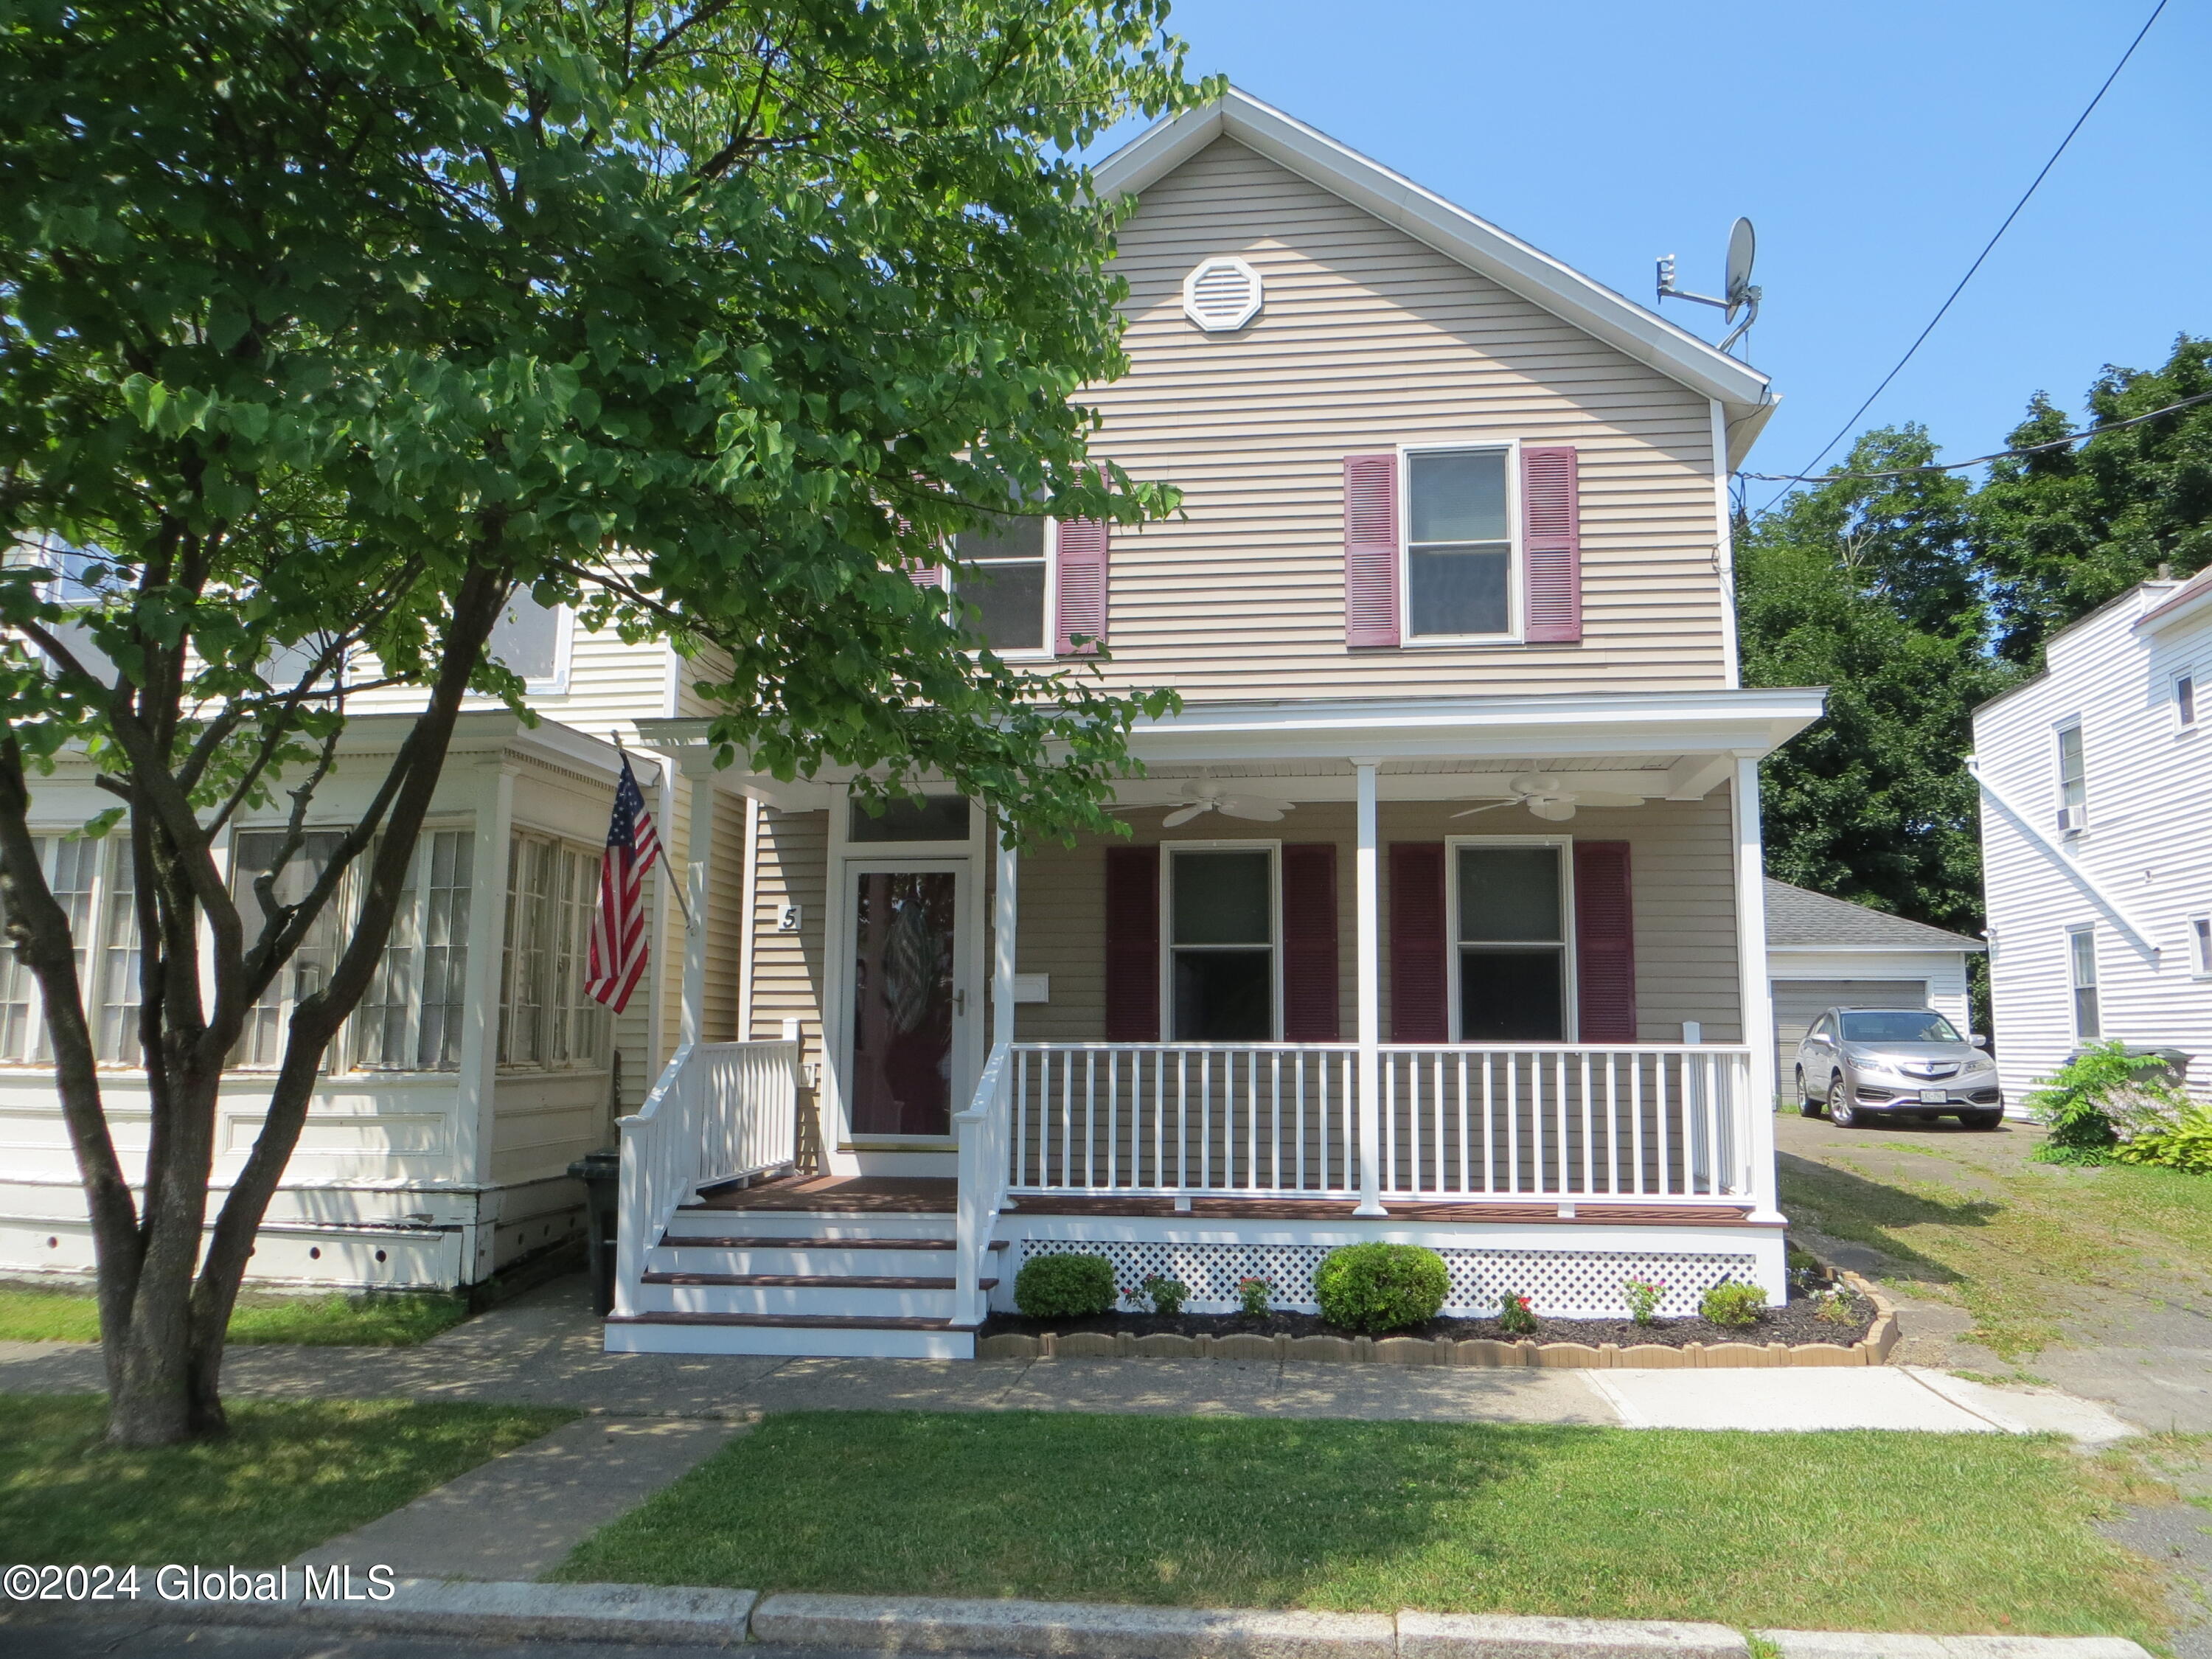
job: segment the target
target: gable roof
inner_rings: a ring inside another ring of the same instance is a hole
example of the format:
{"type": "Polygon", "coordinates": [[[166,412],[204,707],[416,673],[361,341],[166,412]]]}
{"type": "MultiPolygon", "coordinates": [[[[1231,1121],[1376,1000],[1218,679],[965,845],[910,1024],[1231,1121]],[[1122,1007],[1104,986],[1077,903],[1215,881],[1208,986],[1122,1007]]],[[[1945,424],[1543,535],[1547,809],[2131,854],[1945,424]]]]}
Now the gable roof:
{"type": "Polygon", "coordinates": [[[1777,405],[1766,376],[1669,321],[1411,180],[1242,91],[1231,88],[1222,99],[1163,119],[1097,164],[1092,174],[1100,196],[1138,195],[1218,138],[1227,137],[1376,216],[1688,388],[1723,404],[1729,428],[1729,465],[1740,463],[1777,405]]]}
{"type": "Polygon", "coordinates": [[[1765,880],[1767,939],[1769,950],[1800,951],[1983,952],[1984,942],[1921,924],[1768,878],[1765,880]]]}

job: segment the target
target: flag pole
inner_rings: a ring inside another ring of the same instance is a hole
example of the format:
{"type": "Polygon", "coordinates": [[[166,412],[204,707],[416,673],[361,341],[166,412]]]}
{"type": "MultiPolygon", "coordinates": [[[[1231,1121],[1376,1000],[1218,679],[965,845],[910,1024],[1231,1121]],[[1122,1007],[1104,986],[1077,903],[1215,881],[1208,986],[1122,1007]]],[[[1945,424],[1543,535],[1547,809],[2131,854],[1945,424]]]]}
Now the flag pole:
{"type": "MultiPolygon", "coordinates": [[[[696,930],[696,925],[689,907],[683,884],[673,879],[672,857],[664,842],[659,861],[670,878],[668,884],[685,920],[687,930],[696,930]]],[[[612,732],[613,743],[626,763],[629,757],[619,730],[612,732]]],[[[664,757],[655,756],[656,766],[665,773],[667,763],[664,757]]],[[[695,811],[698,804],[695,802],[692,806],[695,811]]]]}

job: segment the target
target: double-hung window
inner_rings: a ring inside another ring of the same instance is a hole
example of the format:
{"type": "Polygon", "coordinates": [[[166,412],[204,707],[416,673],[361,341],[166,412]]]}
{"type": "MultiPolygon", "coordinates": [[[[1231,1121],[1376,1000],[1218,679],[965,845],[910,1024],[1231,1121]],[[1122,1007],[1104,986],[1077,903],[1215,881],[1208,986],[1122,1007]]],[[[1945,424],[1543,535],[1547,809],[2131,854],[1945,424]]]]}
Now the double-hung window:
{"type": "Polygon", "coordinates": [[[1568,1037],[1569,975],[1567,932],[1569,909],[1565,850],[1560,845],[1459,845],[1455,860],[1455,941],[1459,1042],[1563,1042],[1568,1037]]]}
{"type": "Polygon", "coordinates": [[[501,977],[499,1055],[502,1066],[548,1069],[585,1069],[604,1064],[609,1049],[610,1021],[606,1008],[586,994],[590,922],[597,890],[600,853],[542,836],[517,831],[511,840],[501,977]]]}
{"type": "Polygon", "coordinates": [[[2067,936],[2069,976],[2075,1037],[2080,1042],[2096,1040],[2101,1035],[2094,927],[2085,927],[2069,930],[2067,936]]]}
{"type": "MultiPolygon", "coordinates": [[[[101,841],[52,834],[33,836],[33,850],[50,890],[66,919],[75,946],[76,975],[82,994],[88,989],[86,972],[102,866],[121,855],[125,878],[128,882],[127,846],[118,839],[101,841]]],[[[35,975],[14,949],[0,947],[0,1061],[21,1063],[48,1062],[53,1057],[43,1016],[43,996],[35,975]]],[[[137,985],[134,960],[126,957],[120,965],[131,970],[128,985],[130,1030],[135,1056],[137,985]]],[[[125,925],[130,920],[126,889],[124,907],[125,925]]]]}
{"type": "Polygon", "coordinates": [[[2063,832],[2077,833],[2086,827],[2086,767],[2082,729],[2078,721],[2059,728],[2057,735],[2059,793],[2059,826],[2063,832]]]}
{"type": "Polygon", "coordinates": [[[487,654],[523,679],[528,690],[556,695],[567,690],[572,629],[570,613],[566,606],[540,605],[526,587],[518,587],[510,594],[494,626],[487,647],[487,654]]]}
{"type": "Polygon", "coordinates": [[[953,546],[958,562],[950,579],[955,612],[962,626],[999,653],[1041,653],[1049,648],[1051,524],[1042,515],[995,516],[985,527],[960,533],[953,546]]]}
{"type": "Polygon", "coordinates": [[[1276,885],[1273,852],[1267,848],[1211,848],[1169,847],[1168,943],[1171,1004],[1170,1040],[1184,1042],[1251,1042],[1273,1040],[1277,1032],[1276,885]]]}
{"type": "Polygon", "coordinates": [[[1407,635],[1415,638],[1500,636],[1514,632],[1514,560],[1508,448],[1490,447],[1410,453],[1407,459],[1406,617],[1407,635]]]}

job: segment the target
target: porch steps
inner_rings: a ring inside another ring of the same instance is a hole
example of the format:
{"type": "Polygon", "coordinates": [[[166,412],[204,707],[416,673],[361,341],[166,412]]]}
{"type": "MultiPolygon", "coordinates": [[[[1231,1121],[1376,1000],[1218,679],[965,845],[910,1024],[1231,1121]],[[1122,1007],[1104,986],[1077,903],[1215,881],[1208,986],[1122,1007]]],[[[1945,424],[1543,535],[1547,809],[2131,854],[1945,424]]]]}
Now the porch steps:
{"type": "Polygon", "coordinates": [[[880,1358],[970,1358],[974,1350],[973,1329],[954,1326],[954,1216],[933,1211],[744,1206],[740,1215],[726,1202],[678,1208],[648,1251],[628,1313],[608,1319],[605,1341],[610,1351],[880,1358]]]}

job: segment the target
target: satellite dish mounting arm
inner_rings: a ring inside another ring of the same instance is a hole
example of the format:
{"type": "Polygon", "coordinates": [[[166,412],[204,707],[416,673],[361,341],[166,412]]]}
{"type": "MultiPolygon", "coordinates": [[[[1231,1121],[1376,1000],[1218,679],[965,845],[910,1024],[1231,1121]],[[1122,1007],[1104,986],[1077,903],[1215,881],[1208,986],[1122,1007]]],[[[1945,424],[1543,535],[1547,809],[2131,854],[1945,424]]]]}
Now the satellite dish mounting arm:
{"type": "Polygon", "coordinates": [[[1736,325],[1717,346],[1725,353],[1746,334],[1756,319],[1763,291],[1749,281],[1756,243],[1749,221],[1740,218],[1732,229],[1727,262],[1726,297],[1717,298],[1682,289],[1677,284],[1675,255],[1661,256],[1657,261],[1656,300],[1675,298],[1723,309],[1727,320],[1736,325]],[[1740,323],[1735,322],[1739,312],[1747,313],[1740,323]]]}

